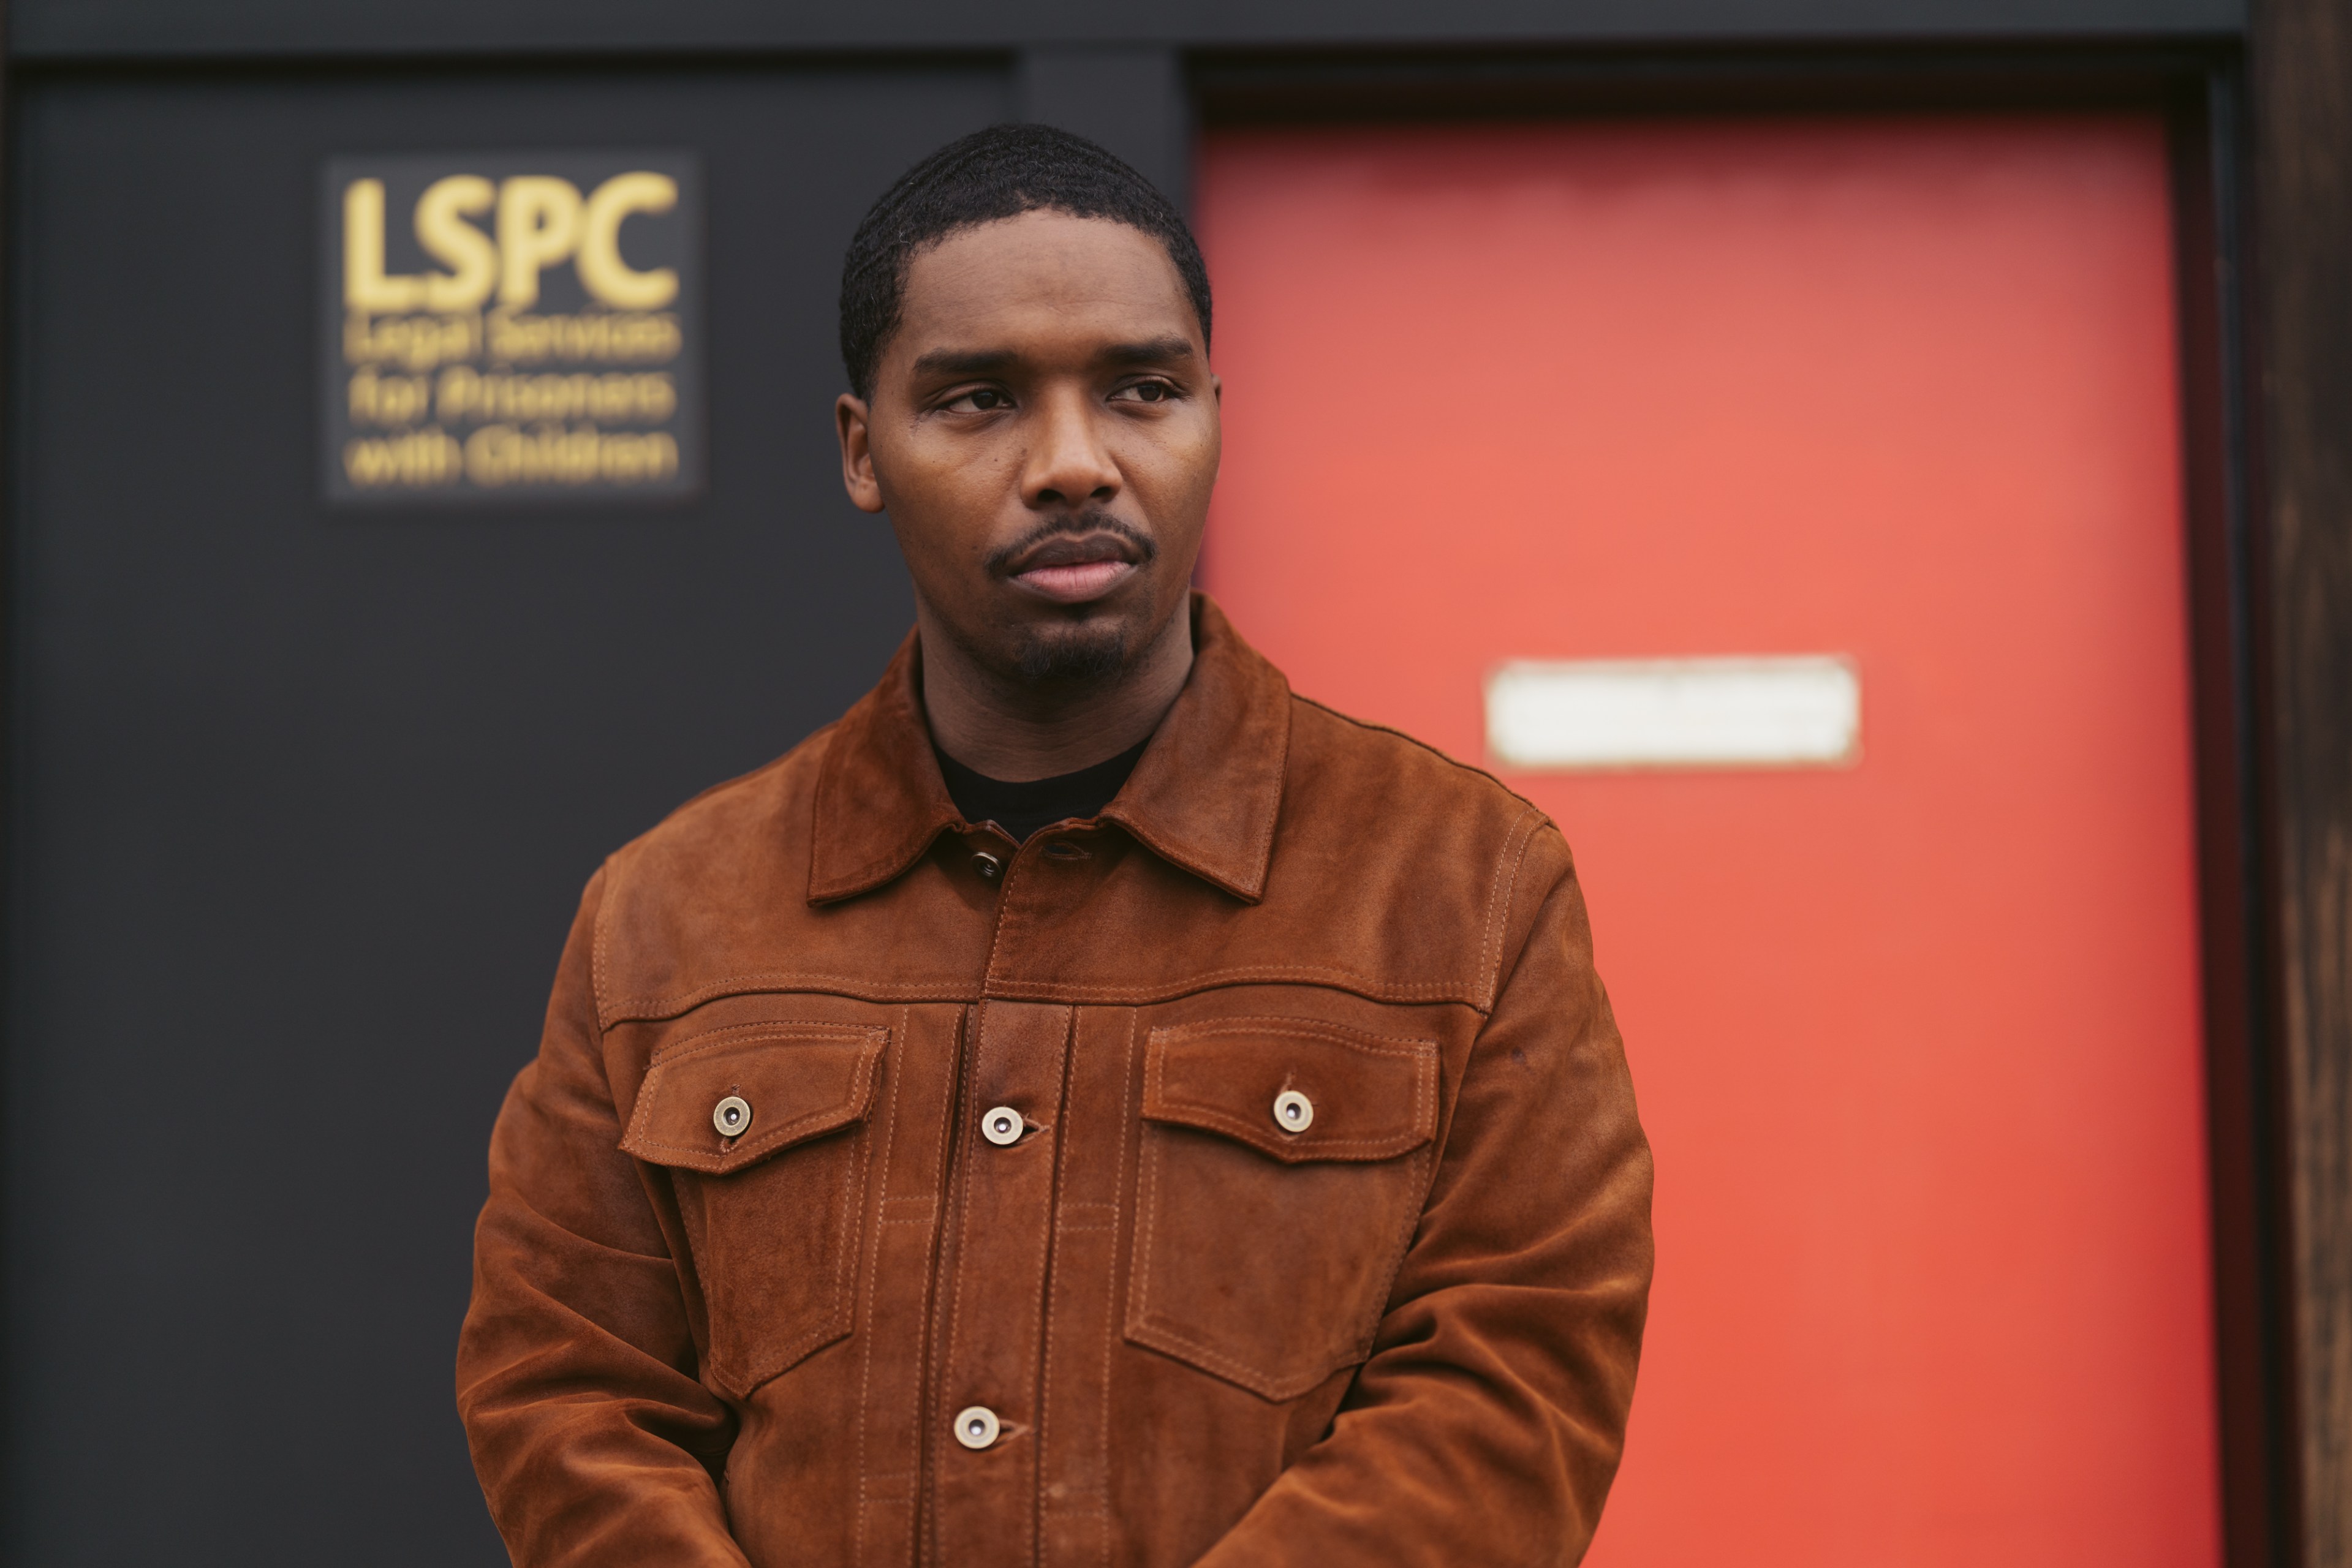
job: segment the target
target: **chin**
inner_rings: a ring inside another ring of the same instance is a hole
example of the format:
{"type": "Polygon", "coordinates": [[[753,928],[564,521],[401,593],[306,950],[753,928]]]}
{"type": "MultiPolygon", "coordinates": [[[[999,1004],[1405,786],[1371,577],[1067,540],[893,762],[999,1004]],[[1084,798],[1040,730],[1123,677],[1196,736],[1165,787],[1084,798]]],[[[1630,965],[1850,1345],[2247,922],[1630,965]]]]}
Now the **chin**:
{"type": "Polygon", "coordinates": [[[1122,618],[1106,618],[1024,628],[1012,646],[1009,673],[1028,683],[1080,683],[1102,680],[1125,669],[1130,649],[1129,629],[1122,618]]]}

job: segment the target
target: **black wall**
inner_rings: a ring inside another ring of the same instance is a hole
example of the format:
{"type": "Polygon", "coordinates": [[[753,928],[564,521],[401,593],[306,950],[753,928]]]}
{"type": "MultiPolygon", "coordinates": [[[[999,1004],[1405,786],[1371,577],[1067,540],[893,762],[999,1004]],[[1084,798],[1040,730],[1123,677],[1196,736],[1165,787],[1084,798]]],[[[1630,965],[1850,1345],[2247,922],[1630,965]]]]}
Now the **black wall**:
{"type": "Polygon", "coordinates": [[[870,685],[911,615],[887,527],[846,504],[831,433],[838,256],[862,209],[905,164],[949,137],[1011,112],[1009,71],[950,67],[793,72],[46,78],[21,89],[14,131],[10,624],[11,890],[5,1159],[8,1470],[0,1555],[12,1564],[488,1563],[503,1560],[469,1471],[449,1391],[488,1129],[507,1081],[529,1057],[572,902],[603,855],[692,793],[784,750],[870,685]],[[316,499],[315,251],[320,162],[337,152],[677,146],[699,150],[707,174],[710,479],[706,501],[669,511],[331,513],[316,499]]]}

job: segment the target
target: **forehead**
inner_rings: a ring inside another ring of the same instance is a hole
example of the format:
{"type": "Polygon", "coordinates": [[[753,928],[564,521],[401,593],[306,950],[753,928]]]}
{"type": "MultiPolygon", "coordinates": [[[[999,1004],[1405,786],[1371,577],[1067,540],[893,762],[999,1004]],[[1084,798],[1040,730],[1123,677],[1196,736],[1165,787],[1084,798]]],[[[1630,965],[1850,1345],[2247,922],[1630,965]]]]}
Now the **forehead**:
{"type": "Polygon", "coordinates": [[[1122,340],[1173,334],[1197,339],[1199,327],[1181,278],[1160,240],[1122,222],[1034,210],[959,232],[917,256],[910,266],[901,305],[901,329],[888,354],[919,353],[945,343],[1009,345],[1013,340],[1108,333],[1122,340]]]}

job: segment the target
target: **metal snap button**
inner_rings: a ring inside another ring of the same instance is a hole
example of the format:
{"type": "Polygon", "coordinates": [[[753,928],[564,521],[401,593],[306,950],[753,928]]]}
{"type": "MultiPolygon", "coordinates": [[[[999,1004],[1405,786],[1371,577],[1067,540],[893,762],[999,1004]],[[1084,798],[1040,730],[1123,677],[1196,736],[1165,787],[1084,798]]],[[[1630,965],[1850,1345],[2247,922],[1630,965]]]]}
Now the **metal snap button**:
{"type": "Polygon", "coordinates": [[[1000,1435],[1001,1424],[996,1414],[986,1406],[973,1406],[960,1411],[954,1418],[953,1430],[957,1441],[968,1449],[981,1450],[990,1448],[1000,1435]]]}
{"type": "Polygon", "coordinates": [[[1316,1108],[1305,1094],[1292,1089],[1277,1095],[1273,1103],[1273,1115],[1276,1125],[1286,1134],[1301,1133],[1312,1125],[1316,1108]]]}
{"type": "Polygon", "coordinates": [[[753,1111],[748,1101],[739,1095],[730,1095],[719,1101],[714,1109],[712,1119],[715,1128],[722,1137],[740,1137],[752,1122],[753,1111]]]}
{"type": "Polygon", "coordinates": [[[992,882],[1002,874],[1003,862],[996,855],[985,851],[979,851],[972,855],[973,869],[982,880],[992,882]]]}
{"type": "Polygon", "coordinates": [[[985,1112],[982,1118],[982,1132],[988,1142],[998,1146],[1008,1146],[1018,1142],[1024,1132],[1024,1120],[1019,1112],[1009,1106],[996,1106],[985,1112]]]}

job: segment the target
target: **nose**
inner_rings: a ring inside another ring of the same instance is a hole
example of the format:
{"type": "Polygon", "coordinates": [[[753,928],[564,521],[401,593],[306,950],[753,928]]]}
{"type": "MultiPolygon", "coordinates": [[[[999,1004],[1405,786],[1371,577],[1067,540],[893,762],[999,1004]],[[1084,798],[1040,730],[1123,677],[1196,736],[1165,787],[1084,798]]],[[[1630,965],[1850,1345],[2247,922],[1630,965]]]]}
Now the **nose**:
{"type": "Polygon", "coordinates": [[[1073,389],[1047,397],[1035,423],[1036,439],[1029,453],[1023,477],[1023,499],[1032,508],[1074,507],[1111,500],[1120,490],[1120,472],[1102,439],[1103,434],[1091,397],[1073,389]]]}

